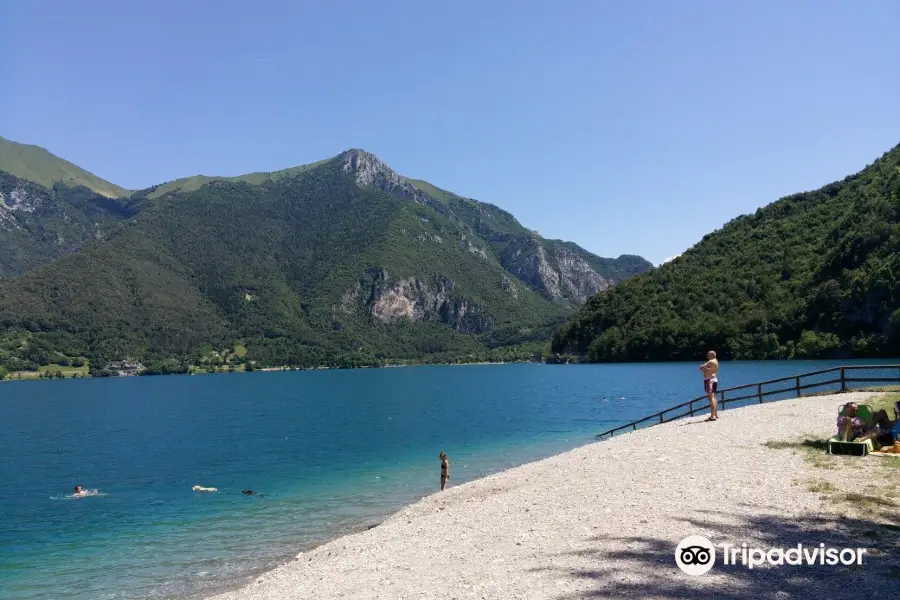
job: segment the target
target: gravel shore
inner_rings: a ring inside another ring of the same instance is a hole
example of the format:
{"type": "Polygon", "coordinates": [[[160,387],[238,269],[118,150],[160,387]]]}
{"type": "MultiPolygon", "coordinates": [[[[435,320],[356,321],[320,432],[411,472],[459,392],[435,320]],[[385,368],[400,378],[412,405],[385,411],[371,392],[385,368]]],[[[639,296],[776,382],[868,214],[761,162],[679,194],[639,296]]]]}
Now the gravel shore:
{"type": "Polygon", "coordinates": [[[247,587],[217,596],[216,600],[277,599],[558,599],[634,597],[643,598],[806,598],[879,597],[900,587],[899,524],[896,486],[900,473],[890,458],[829,457],[790,446],[806,438],[823,440],[833,434],[837,405],[852,399],[862,403],[873,394],[856,393],[798,399],[723,411],[719,422],[707,423],[700,418],[679,421],[616,437],[434,494],[400,511],[376,528],[327,543],[262,576],[247,587]],[[681,572],[674,562],[675,546],[684,538],[697,533],[715,542],[763,548],[807,546],[870,549],[861,566],[788,566],[748,569],[743,566],[716,566],[707,574],[694,578],[681,572]]]}

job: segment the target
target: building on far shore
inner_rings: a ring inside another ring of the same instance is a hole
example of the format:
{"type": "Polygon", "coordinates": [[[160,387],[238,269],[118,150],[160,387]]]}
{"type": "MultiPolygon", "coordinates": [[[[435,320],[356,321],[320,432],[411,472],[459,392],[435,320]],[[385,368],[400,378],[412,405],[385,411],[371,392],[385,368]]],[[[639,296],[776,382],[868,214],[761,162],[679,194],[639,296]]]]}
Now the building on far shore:
{"type": "Polygon", "coordinates": [[[120,361],[114,361],[109,363],[104,370],[114,373],[117,376],[134,376],[138,375],[147,370],[145,366],[139,362],[130,360],[124,360],[120,361]]]}

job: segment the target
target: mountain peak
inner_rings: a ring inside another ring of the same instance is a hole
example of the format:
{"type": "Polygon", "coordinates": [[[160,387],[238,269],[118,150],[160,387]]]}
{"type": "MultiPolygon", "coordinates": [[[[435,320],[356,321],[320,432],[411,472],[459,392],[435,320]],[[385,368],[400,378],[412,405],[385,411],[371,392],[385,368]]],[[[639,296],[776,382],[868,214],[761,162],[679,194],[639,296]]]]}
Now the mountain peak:
{"type": "Polygon", "coordinates": [[[342,153],[339,157],[343,171],[356,174],[356,183],[362,187],[371,186],[396,196],[407,197],[424,204],[430,204],[434,201],[424,192],[420,190],[407,178],[402,176],[375,155],[361,149],[351,149],[342,153]]]}
{"type": "Polygon", "coordinates": [[[357,183],[362,186],[373,186],[383,189],[390,189],[409,186],[410,190],[416,190],[408,179],[400,175],[375,155],[361,149],[351,149],[341,153],[342,170],[356,174],[357,183]]]}

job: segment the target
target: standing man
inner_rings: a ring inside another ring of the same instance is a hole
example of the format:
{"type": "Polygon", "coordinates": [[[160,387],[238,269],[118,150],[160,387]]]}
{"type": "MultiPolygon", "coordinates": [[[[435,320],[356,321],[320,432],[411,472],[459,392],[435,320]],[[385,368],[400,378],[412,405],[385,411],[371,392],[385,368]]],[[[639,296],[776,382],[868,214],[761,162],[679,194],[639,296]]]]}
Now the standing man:
{"type": "Polygon", "coordinates": [[[717,393],[719,363],[716,357],[716,352],[711,350],[707,354],[707,361],[699,367],[704,375],[704,389],[710,402],[710,416],[706,421],[714,421],[718,419],[716,392],[717,393]]]}

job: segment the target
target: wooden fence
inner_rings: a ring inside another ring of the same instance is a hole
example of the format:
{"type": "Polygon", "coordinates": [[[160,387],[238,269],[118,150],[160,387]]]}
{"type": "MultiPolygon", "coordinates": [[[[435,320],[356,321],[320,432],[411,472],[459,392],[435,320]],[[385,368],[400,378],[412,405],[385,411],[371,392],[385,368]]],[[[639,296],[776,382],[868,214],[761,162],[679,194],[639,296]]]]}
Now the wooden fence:
{"type": "MultiPolygon", "coordinates": [[[[900,364],[888,365],[862,365],[842,366],[722,389],[717,391],[719,406],[724,409],[729,404],[754,400],[762,404],[768,396],[794,392],[796,397],[801,397],[803,390],[840,385],[839,392],[845,392],[852,389],[851,384],[864,383],[900,383],[900,364]],[[875,371],[883,374],[875,377],[854,376],[857,371],[875,371]],[[834,377],[814,382],[804,382],[804,379],[821,376],[834,373],[834,377]],[[764,390],[764,386],[790,383],[772,390],[764,390]],[[739,393],[735,398],[734,393],[739,393]]],[[[635,421],[614,428],[597,435],[599,439],[613,436],[617,433],[625,431],[635,431],[639,428],[660,424],[701,413],[708,409],[708,397],[704,395],[689,401],[666,409],[635,421]]]]}

